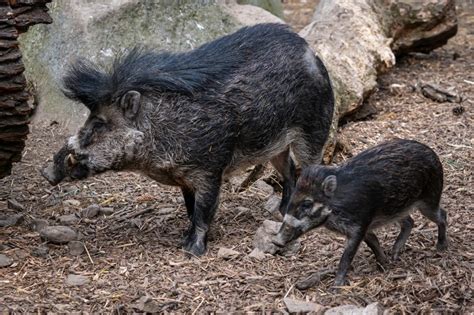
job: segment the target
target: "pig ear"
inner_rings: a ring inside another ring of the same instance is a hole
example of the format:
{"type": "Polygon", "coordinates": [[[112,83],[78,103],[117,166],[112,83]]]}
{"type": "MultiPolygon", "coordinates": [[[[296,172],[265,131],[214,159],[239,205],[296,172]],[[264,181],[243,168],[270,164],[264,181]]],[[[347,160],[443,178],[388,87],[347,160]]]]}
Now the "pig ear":
{"type": "Polygon", "coordinates": [[[129,118],[134,118],[138,112],[140,104],[141,94],[136,91],[133,90],[129,91],[123,95],[120,101],[120,105],[121,107],[124,111],[126,117],[129,118]]]}
{"type": "Polygon", "coordinates": [[[324,192],[324,194],[328,197],[332,197],[337,187],[337,179],[335,175],[330,175],[325,178],[322,184],[322,188],[324,192]]]}

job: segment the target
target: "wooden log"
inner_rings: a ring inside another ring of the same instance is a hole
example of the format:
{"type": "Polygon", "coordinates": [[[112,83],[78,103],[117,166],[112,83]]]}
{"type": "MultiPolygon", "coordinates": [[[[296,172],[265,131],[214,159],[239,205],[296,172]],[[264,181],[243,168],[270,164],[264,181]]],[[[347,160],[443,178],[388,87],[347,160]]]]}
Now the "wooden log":
{"type": "Polygon", "coordinates": [[[333,121],[331,135],[326,147],[325,162],[330,162],[335,145],[335,134],[338,122],[341,118],[352,113],[361,107],[364,99],[373,92],[377,84],[376,79],[379,74],[387,71],[395,65],[396,55],[414,51],[427,52],[444,44],[457,33],[457,22],[454,0],[436,0],[432,1],[414,0],[344,0],[340,1],[326,0],[321,0],[315,11],[312,22],[301,31],[300,35],[305,38],[316,52],[323,60],[327,67],[333,82],[336,96],[336,109],[333,121]]]}

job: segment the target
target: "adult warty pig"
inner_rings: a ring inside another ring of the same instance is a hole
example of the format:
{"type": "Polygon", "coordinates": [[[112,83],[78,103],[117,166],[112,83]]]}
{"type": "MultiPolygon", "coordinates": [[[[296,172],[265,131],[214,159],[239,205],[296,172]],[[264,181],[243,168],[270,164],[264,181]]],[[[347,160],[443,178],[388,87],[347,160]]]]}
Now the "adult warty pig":
{"type": "Polygon", "coordinates": [[[336,274],[335,286],[345,285],[347,272],[361,242],[364,241],[374,253],[376,260],[384,266],[388,261],[373,230],[396,220],[400,223],[401,231],[393,246],[392,253],[394,259],[398,258],[400,252],[408,238],[414,223],[410,215],[411,210],[418,208],[423,215],[438,225],[438,250],[444,250],[447,246],[446,230],[447,226],[446,213],[439,205],[443,186],[443,171],[441,162],[434,151],[427,146],[416,141],[396,139],[381,144],[362,152],[339,167],[319,166],[309,166],[303,170],[290,199],[288,209],[281,227],[274,240],[275,245],[281,246],[314,228],[322,226],[347,236],[347,243],[336,274]]]}
{"type": "Polygon", "coordinates": [[[189,217],[192,223],[184,243],[185,249],[195,255],[204,254],[206,247],[206,236],[218,205],[218,197],[223,177],[237,170],[270,160],[284,179],[284,191],[280,207],[283,213],[296,181],[294,163],[289,154],[290,150],[302,166],[320,162],[323,147],[328,136],[334,105],[333,93],[328,74],[322,62],[310,49],[304,40],[281,24],[263,24],[244,28],[232,34],[208,43],[188,52],[173,53],[134,49],[124,56],[117,58],[110,69],[104,70],[86,61],[77,61],[64,76],[63,84],[66,96],[83,103],[91,112],[84,125],[55,156],[54,163],[43,169],[43,175],[53,184],[60,182],[65,176],[80,179],[109,170],[123,170],[140,172],[161,183],[181,187],[189,217]]]}

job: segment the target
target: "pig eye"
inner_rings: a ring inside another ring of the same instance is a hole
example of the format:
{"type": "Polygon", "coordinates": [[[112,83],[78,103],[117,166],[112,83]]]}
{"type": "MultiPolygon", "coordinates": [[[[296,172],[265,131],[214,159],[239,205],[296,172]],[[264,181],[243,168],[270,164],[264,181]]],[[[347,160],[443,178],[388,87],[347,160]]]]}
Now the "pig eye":
{"type": "Polygon", "coordinates": [[[307,199],[305,200],[301,203],[300,207],[303,211],[307,211],[311,210],[313,206],[313,201],[311,200],[307,199]]]}

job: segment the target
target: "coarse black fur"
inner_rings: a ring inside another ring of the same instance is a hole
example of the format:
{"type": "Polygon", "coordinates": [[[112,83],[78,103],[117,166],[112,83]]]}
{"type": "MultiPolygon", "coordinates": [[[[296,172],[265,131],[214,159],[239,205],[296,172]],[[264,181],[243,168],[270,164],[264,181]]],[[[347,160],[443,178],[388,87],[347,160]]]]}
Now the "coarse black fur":
{"type": "Polygon", "coordinates": [[[274,45],[282,43],[299,47],[306,45],[303,39],[293,34],[285,24],[264,24],[256,27],[249,27],[243,28],[231,35],[220,38],[191,51],[174,53],[170,52],[158,52],[140,47],[136,47],[122,56],[116,59],[110,69],[101,69],[94,64],[84,59],[78,60],[69,70],[63,79],[64,94],[74,100],[80,101],[92,110],[98,105],[110,103],[119,98],[129,91],[134,90],[144,94],[150,93],[175,92],[191,96],[203,91],[220,90],[234,75],[235,71],[252,62],[252,59],[257,58],[255,48],[259,47],[257,53],[265,54],[274,45]]]}
{"type": "Polygon", "coordinates": [[[284,224],[275,243],[282,245],[314,227],[323,225],[329,229],[346,235],[348,239],[346,249],[341,260],[336,278],[336,285],[344,284],[347,271],[361,241],[365,241],[373,251],[378,262],[383,265],[388,262],[372,230],[392,222],[400,222],[401,232],[393,248],[393,257],[397,258],[410,233],[414,223],[409,214],[413,208],[418,208],[422,214],[438,225],[438,247],[441,251],[447,247],[446,230],[446,212],[439,206],[443,185],[443,170],[441,162],[435,152],[427,146],[414,140],[395,139],[378,145],[362,152],[338,167],[311,166],[303,170],[291,199],[287,218],[284,219],[291,224],[284,224]]]}
{"type": "MultiPolygon", "coordinates": [[[[92,112],[76,136],[70,138],[67,146],[77,164],[54,166],[67,168],[66,174],[73,178],[83,178],[85,169],[91,175],[110,170],[125,170],[141,172],[161,183],[178,186],[182,189],[188,214],[192,222],[184,247],[193,254],[200,255],[206,250],[206,236],[217,206],[222,179],[237,171],[253,165],[271,161],[285,181],[280,211],[284,213],[296,180],[294,160],[290,157],[290,150],[302,167],[320,162],[323,148],[328,136],[334,109],[334,98],[329,76],[321,60],[315,56],[304,40],[286,26],[278,24],[261,24],[239,30],[188,52],[176,53],[159,53],[148,50],[134,49],[116,60],[110,69],[104,70],[83,61],[73,66],[63,81],[66,95],[85,104],[92,112]]],[[[62,172],[50,172],[44,176],[53,183],[59,181],[54,175],[62,172]]]]}

